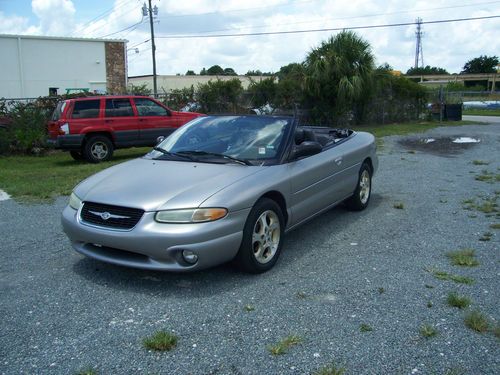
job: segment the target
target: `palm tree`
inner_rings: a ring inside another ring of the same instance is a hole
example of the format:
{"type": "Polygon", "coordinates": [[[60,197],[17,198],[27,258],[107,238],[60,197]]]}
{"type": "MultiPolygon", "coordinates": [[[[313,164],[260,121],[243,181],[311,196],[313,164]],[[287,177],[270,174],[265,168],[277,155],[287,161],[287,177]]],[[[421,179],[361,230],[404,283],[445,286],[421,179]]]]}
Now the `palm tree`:
{"type": "Polygon", "coordinates": [[[305,61],[306,73],[306,94],[312,115],[317,122],[337,122],[348,115],[353,113],[356,123],[362,119],[365,105],[370,97],[374,67],[374,59],[369,43],[351,31],[343,31],[335,36],[331,37],[309,53],[305,61]]]}

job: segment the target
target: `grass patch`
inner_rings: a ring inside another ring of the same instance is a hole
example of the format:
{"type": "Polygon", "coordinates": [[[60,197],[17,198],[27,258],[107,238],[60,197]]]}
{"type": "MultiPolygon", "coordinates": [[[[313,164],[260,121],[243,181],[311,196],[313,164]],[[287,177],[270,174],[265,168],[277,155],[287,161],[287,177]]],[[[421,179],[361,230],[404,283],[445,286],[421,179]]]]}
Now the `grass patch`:
{"type": "Polygon", "coordinates": [[[467,115],[486,116],[500,116],[500,109],[464,109],[463,111],[463,115],[467,115]]]}
{"type": "Polygon", "coordinates": [[[0,157],[0,188],[17,200],[26,201],[38,201],[52,199],[61,195],[69,195],[76,184],[87,177],[106,168],[130,159],[141,157],[148,152],[151,148],[130,148],[116,151],[111,161],[95,164],[74,161],[67,152],[58,151],[42,156],[16,156],[0,157]]]}
{"type": "Polygon", "coordinates": [[[477,121],[446,121],[440,122],[424,121],[426,122],[408,123],[398,123],[382,125],[362,125],[353,127],[353,130],[369,132],[377,137],[381,137],[395,135],[405,135],[413,133],[420,133],[438,127],[469,125],[477,124],[477,121]]]}
{"type": "Polygon", "coordinates": [[[404,204],[400,202],[399,203],[395,203],[393,206],[393,208],[398,209],[404,209],[404,204]]]}
{"type": "Polygon", "coordinates": [[[382,287],[379,287],[378,290],[379,294],[383,294],[385,291],[386,290],[382,287]]]}
{"type": "Polygon", "coordinates": [[[299,344],[303,341],[301,337],[295,335],[291,335],[284,338],[284,339],[277,343],[273,345],[268,346],[268,349],[271,354],[275,356],[285,354],[291,347],[299,344]]]}
{"type": "Polygon", "coordinates": [[[465,316],[464,321],[465,325],[469,328],[478,332],[481,333],[488,331],[489,327],[489,322],[486,316],[479,311],[478,310],[474,310],[465,316]]]}
{"type": "Polygon", "coordinates": [[[438,332],[436,328],[435,329],[432,325],[424,324],[426,325],[422,325],[420,329],[420,333],[423,337],[428,338],[430,338],[436,336],[438,332]]]}
{"type": "Polygon", "coordinates": [[[500,223],[493,223],[495,224],[491,224],[490,227],[492,229],[500,230],[500,223]]]}
{"type": "Polygon", "coordinates": [[[369,332],[373,331],[373,328],[369,325],[364,323],[360,325],[360,332],[369,332]]]}
{"type": "Polygon", "coordinates": [[[426,270],[431,273],[434,277],[440,280],[451,281],[458,283],[465,284],[469,285],[474,283],[474,279],[473,278],[456,275],[448,273],[447,272],[434,269],[433,269],[426,270]]]}
{"type": "Polygon", "coordinates": [[[475,180],[480,181],[491,183],[495,181],[497,182],[500,181],[500,174],[496,173],[493,173],[486,170],[482,170],[480,175],[475,176],[475,180]]]}
{"type": "Polygon", "coordinates": [[[464,249],[450,252],[449,251],[446,255],[451,261],[452,264],[457,266],[472,267],[479,265],[479,262],[475,258],[475,251],[472,249],[464,249]]]}
{"type": "Polygon", "coordinates": [[[432,301],[428,301],[427,303],[427,307],[430,308],[434,307],[433,306],[433,305],[432,301]]]}
{"type": "Polygon", "coordinates": [[[143,345],[146,349],[150,350],[161,351],[169,351],[176,347],[178,340],[177,336],[173,334],[166,331],[159,331],[152,335],[148,337],[143,340],[143,345]]]}
{"type": "Polygon", "coordinates": [[[491,163],[481,160],[473,160],[472,163],[474,165],[488,165],[491,163]]]}
{"type": "Polygon", "coordinates": [[[313,375],[342,375],[346,372],[344,367],[337,367],[333,362],[332,364],[325,366],[313,373],[313,375]]]}
{"type": "Polygon", "coordinates": [[[256,308],[252,305],[248,304],[244,306],[244,311],[249,312],[256,310],[254,309],[256,308]]]}
{"type": "Polygon", "coordinates": [[[448,294],[447,301],[448,305],[454,307],[461,309],[467,308],[471,303],[470,299],[464,296],[459,296],[456,292],[452,292],[448,294]]]}
{"type": "Polygon", "coordinates": [[[490,241],[492,236],[494,235],[490,232],[485,232],[479,239],[479,241],[490,241]]]}
{"type": "Polygon", "coordinates": [[[83,369],[76,372],[75,375],[96,375],[98,374],[97,370],[94,369],[90,367],[83,369]]]}

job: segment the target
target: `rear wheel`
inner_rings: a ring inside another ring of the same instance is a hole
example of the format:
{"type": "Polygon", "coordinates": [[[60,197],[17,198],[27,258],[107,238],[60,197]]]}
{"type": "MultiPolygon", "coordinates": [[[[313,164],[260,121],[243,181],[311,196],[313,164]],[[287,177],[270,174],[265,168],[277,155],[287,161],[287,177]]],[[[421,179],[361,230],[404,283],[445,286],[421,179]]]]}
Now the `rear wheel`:
{"type": "Polygon", "coordinates": [[[112,156],[113,152],[113,145],[109,138],[105,136],[91,136],[86,142],[84,146],[84,150],[83,154],[86,160],[93,163],[98,163],[104,161],[110,160],[112,156]]]}
{"type": "Polygon", "coordinates": [[[358,211],[365,209],[368,206],[371,195],[371,180],[372,172],[370,167],[368,163],[363,163],[359,172],[358,183],[353,195],[345,201],[346,206],[350,209],[358,211]]]}
{"type": "Polygon", "coordinates": [[[282,247],[284,230],[284,218],[281,210],[278,204],[274,201],[267,198],[263,198],[256,203],[252,209],[248,217],[244,227],[242,243],[235,259],[236,264],[245,271],[251,273],[261,273],[267,271],[273,267],[279,256],[282,247]]]}

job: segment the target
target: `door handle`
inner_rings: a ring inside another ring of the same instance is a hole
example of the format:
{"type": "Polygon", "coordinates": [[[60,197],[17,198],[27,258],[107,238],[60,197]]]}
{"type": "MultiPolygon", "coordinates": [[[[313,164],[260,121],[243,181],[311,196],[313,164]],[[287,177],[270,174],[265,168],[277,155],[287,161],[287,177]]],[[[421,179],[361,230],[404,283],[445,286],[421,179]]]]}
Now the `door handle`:
{"type": "Polygon", "coordinates": [[[341,164],[343,160],[343,158],[341,157],[336,157],[338,158],[334,159],[334,161],[337,165],[341,165],[341,164]]]}

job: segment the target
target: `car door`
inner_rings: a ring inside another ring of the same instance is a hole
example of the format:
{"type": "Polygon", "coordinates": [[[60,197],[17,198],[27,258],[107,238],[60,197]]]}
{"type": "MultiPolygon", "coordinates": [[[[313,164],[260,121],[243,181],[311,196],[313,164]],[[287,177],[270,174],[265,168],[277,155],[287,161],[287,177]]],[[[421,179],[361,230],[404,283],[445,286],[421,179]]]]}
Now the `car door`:
{"type": "Polygon", "coordinates": [[[317,154],[310,156],[288,163],[291,188],[291,197],[292,225],[298,224],[313,215],[347,197],[352,192],[350,187],[355,186],[354,177],[357,181],[357,174],[355,174],[352,160],[345,142],[338,145],[334,145],[317,154]]]}
{"type": "Polygon", "coordinates": [[[169,135],[179,126],[177,119],[171,115],[170,111],[153,100],[148,98],[134,98],[136,109],[138,114],[140,138],[143,145],[155,145],[159,136],[167,137],[169,135]]]}
{"type": "Polygon", "coordinates": [[[119,147],[124,147],[138,145],[139,139],[139,128],[137,124],[137,118],[136,118],[129,98],[108,98],[105,100],[104,123],[105,125],[110,128],[114,137],[115,144],[119,147]]]}

